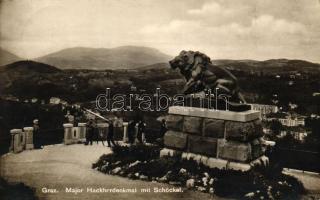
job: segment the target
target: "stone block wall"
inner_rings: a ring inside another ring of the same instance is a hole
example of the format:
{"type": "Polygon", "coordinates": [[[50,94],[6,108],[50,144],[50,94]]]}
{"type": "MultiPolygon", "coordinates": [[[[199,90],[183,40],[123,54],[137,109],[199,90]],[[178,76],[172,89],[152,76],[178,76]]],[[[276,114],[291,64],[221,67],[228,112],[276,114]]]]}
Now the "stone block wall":
{"type": "Polygon", "coordinates": [[[260,157],[264,154],[263,150],[261,137],[263,136],[262,128],[260,118],[260,114],[255,111],[245,111],[251,117],[245,117],[246,113],[240,112],[222,111],[185,107],[186,110],[181,111],[181,108],[169,109],[169,113],[166,118],[166,122],[168,130],[164,137],[164,147],[178,151],[203,155],[205,156],[224,159],[230,161],[248,163],[260,157]],[[230,112],[225,114],[225,112],[230,112]],[[235,115],[230,115],[230,113],[235,115]]]}

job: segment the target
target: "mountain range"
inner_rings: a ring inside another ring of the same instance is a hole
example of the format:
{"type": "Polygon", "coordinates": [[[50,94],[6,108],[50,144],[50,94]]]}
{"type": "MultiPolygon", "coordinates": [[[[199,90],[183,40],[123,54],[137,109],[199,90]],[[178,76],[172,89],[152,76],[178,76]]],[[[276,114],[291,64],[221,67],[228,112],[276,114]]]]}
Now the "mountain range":
{"type": "MultiPolygon", "coordinates": [[[[102,70],[113,69],[111,70],[123,69],[152,68],[156,66],[159,67],[158,63],[163,63],[160,67],[169,67],[168,62],[172,57],[163,53],[155,48],[136,46],[120,46],[122,47],[110,48],[93,48],[79,47],[69,48],[40,57],[33,59],[35,62],[42,63],[61,69],[79,69],[102,70]]],[[[212,64],[235,71],[278,73],[290,71],[302,71],[311,72],[315,71],[319,72],[320,68],[320,64],[310,62],[302,60],[276,59],[272,59],[263,61],[249,60],[237,60],[219,59],[217,60],[212,60],[212,64]]],[[[23,60],[21,58],[3,49],[0,49],[0,65],[2,66],[14,62],[23,60]]],[[[26,66],[26,62],[22,65],[26,66]]]]}
{"type": "Polygon", "coordinates": [[[55,66],[61,69],[91,69],[95,70],[116,69],[130,69],[162,62],[168,62],[171,58],[170,56],[163,53],[156,49],[147,47],[129,46],[120,46],[122,47],[110,48],[92,48],[78,47],[65,49],[45,56],[41,57],[35,59],[36,61],[44,63],[55,66]]]}
{"type": "MultiPolygon", "coordinates": [[[[170,69],[168,62],[158,63],[131,69],[108,70],[108,69],[99,71],[84,69],[63,70],[51,65],[33,61],[20,61],[5,65],[0,67],[0,94],[11,95],[22,99],[35,97],[41,99],[47,99],[53,96],[56,96],[71,102],[84,102],[95,99],[97,94],[103,93],[107,87],[111,88],[118,93],[127,94],[132,85],[141,90],[153,93],[155,88],[161,88],[161,92],[171,95],[179,93],[185,82],[179,71],[170,69]]],[[[279,101],[285,106],[289,101],[294,102],[307,112],[317,113],[319,99],[313,97],[313,93],[318,92],[319,88],[320,67],[319,64],[298,60],[275,59],[273,60],[262,61],[242,60],[238,61],[232,60],[213,60],[214,64],[224,68],[228,68],[239,79],[239,84],[249,102],[254,102],[266,104],[270,104],[274,94],[279,94],[279,101]]]]}
{"type": "Polygon", "coordinates": [[[0,49],[0,66],[5,65],[21,60],[21,59],[23,59],[18,56],[12,53],[1,48],[0,49]]]}

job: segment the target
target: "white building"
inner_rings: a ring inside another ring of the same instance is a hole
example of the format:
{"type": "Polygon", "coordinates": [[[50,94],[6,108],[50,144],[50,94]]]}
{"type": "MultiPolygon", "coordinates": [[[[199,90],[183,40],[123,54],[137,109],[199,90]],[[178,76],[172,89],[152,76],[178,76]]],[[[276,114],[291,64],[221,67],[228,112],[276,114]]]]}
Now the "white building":
{"type": "Polygon", "coordinates": [[[274,105],[257,104],[256,104],[249,104],[251,105],[251,109],[253,110],[260,111],[262,115],[265,115],[271,113],[277,113],[279,110],[278,106],[274,105]]]}
{"type": "Polygon", "coordinates": [[[303,128],[299,127],[292,127],[292,128],[287,130],[283,130],[281,131],[279,136],[277,137],[281,138],[284,137],[288,134],[291,134],[295,140],[297,140],[303,142],[308,135],[310,133],[308,132],[303,128]]]}
{"type": "Polygon", "coordinates": [[[31,101],[33,103],[37,103],[38,101],[38,99],[36,98],[32,98],[31,101]]]}
{"type": "Polygon", "coordinates": [[[68,105],[67,101],[64,100],[57,97],[51,97],[49,101],[49,104],[57,105],[60,104],[64,105],[68,105]]]}
{"type": "Polygon", "coordinates": [[[50,104],[54,104],[55,105],[60,104],[61,99],[57,97],[51,97],[49,101],[50,104]]]}
{"type": "Polygon", "coordinates": [[[292,131],[291,133],[295,139],[300,141],[304,141],[305,137],[309,134],[306,132],[306,130],[302,131],[292,131]]]}
{"type": "Polygon", "coordinates": [[[280,118],[278,119],[282,125],[291,127],[298,126],[305,126],[305,118],[303,117],[296,117],[288,116],[285,118],[280,118]]]}

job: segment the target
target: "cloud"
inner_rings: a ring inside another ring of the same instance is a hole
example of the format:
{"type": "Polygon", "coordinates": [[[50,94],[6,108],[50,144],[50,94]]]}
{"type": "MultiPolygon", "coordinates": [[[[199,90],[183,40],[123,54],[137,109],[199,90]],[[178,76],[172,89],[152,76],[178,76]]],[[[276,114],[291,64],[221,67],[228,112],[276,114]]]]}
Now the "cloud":
{"type": "Polygon", "coordinates": [[[315,61],[320,61],[318,54],[320,50],[320,2],[316,0],[293,1],[289,0],[270,1],[258,0],[164,0],[160,1],[140,0],[136,1],[128,0],[98,0],[94,1],[86,0],[68,0],[64,1],[38,0],[4,0],[0,8],[0,41],[2,46],[24,57],[37,57],[61,49],[76,46],[103,47],[107,48],[122,45],[141,45],[155,47],[169,54],[175,54],[182,49],[193,49],[203,51],[215,57],[224,58],[247,59],[262,59],[282,57],[308,59],[315,61]]]}
{"type": "MultiPolygon", "coordinates": [[[[294,57],[300,54],[293,53],[287,50],[297,48],[303,41],[305,37],[309,37],[308,29],[303,24],[285,19],[278,19],[269,15],[262,15],[254,18],[246,25],[234,22],[228,23],[221,25],[211,24],[207,21],[195,18],[187,20],[174,20],[166,24],[155,24],[143,27],[141,30],[142,35],[150,40],[158,41],[165,49],[170,49],[170,45],[174,45],[182,49],[187,48],[192,48],[204,51],[214,56],[234,58],[251,58],[266,59],[274,57],[294,57]],[[260,55],[255,54],[260,51],[260,55]]],[[[213,7],[203,7],[200,9],[192,10],[191,15],[197,14],[203,14],[213,7]]]]}
{"type": "Polygon", "coordinates": [[[231,23],[218,26],[210,26],[202,21],[198,20],[174,20],[166,24],[154,24],[147,26],[143,27],[140,32],[146,36],[155,37],[161,37],[169,39],[173,37],[180,40],[187,39],[191,39],[184,42],[196,42],[200,40],[205,40],[202,42],[216,41],[220,41],[224,39],[230,40],[231,38],[236,39],[246,39],[248,43],[255,38],[259,38],[260,42],[263,42],[263,40],[268,40],[265,42],[272,42],[272,38],[276,37],[284,36],[286,37],[306,34],[306,29],[304,25],[296,22],[292,22],[282,19],[275,19],[274,17],[267,15],[263,15],[251,20],[251,23],[247,26],[237,23],[231,23]],[[213,39],[217,37],[217,40],[213,39]]]}
{"type": "Polygon", "coordinates": [[[215,13],[216,15],[216,13],[220,14],[226,12],[226,11],[228,12],[229,10],[222,9],[224,8],[219,4],[215,2],[213,2],[209,4],[205,4],[199,9],[191,9],[187,11],[188,14],[195,15],[205,15],[215,13]]]}
{"type": "Polygon", "coordinates": [[[258,30],[262,30],[259,32],[264,32],[266,28],[267,29],[272,32],[277,33],[275,32],[282,33],[291,33],[289,34],[300,33],[306,31],[306,30],[303,24],[297,22],[285,20],[286,19],[276,19],[272,16],[268,15],[262,15],[257,18],[252,20],[252,24],[251,25],[254,29],[258,30]]]}

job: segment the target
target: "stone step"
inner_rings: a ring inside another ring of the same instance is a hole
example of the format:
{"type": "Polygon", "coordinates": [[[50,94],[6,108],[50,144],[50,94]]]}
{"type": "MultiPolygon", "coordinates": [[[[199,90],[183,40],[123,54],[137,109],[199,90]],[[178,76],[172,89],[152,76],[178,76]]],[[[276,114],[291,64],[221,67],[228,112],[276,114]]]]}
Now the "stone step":
{"type": "Polygon", "coordinates": [[[182,158],[180,159],[191,160],[191,159],[199,163],[201,163],[211,168],[226,169],[238,170],[243,171],[247,171],[252,169],[252,167],[257,166],[262,166],[267,167],[269,163],[269,159],[265,156],[261,156],[254,160],[248,163],[236,162],[225,159],[210,157],[209,157],[199,154],[184,152],[179,151],[167,148],[165,148],[160,151],[160,155],[161,157],[170,156],[178,156],[182,158]]]}

